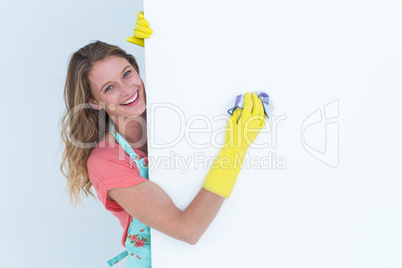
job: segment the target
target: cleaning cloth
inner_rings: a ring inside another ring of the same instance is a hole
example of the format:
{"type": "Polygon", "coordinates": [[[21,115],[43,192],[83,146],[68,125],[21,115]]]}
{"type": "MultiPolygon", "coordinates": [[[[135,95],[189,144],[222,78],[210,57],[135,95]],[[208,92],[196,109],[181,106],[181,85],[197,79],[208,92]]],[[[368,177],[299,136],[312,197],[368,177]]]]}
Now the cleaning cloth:
{"type": "MultiPolygon", "coordinates": [[[[253,91],[255,92],[250,92],[252,95],[252,93],[256,93],[257,95],[261,100],[263,105],[264,111],[268,118],[270,118],[270,116],[269,116],[272,112],[273,108],[269,101],[269,95],[266,93],[262,91],[253,91]]],[[[231,116],[232,115],[234,110],[238,107],[242,109],[243,109],[244,101],[245,94],[239,94],[241,95],[237,95],[234,102],[234,106],[228,110],[228,112],[231,116]]]]}

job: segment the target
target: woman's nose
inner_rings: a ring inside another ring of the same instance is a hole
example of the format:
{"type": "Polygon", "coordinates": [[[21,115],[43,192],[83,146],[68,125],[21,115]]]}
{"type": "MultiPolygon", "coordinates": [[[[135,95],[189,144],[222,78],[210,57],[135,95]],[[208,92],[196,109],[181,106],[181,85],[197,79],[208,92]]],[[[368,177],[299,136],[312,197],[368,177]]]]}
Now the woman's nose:
{"type": "Polygon", "coordinates": [[[120,86],[122,93],[126,94],[130,94],[131,93],[131,89],[129,85],[123,82],[122,82],[120,86]]]}

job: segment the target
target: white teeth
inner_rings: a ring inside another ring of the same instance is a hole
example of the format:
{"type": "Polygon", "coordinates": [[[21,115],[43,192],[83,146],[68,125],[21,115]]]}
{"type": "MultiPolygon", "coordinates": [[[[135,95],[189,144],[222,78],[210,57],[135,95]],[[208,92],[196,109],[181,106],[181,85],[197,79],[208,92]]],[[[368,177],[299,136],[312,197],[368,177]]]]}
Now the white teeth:
{"type": "Polygon", "coordinates": [[[123,103],[122,104],[124,105],[129,104],[133,102],[137,99],[138,94],[138,90],[137,93],[130,99],[123,103]]]}

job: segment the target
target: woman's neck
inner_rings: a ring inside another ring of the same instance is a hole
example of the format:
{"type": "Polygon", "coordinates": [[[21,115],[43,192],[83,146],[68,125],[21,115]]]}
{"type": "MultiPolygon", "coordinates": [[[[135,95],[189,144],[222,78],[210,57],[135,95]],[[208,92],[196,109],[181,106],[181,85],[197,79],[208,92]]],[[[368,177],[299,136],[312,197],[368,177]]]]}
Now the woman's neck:
{"type": "Polygon", "coordinates": [[[146,113],[146,109],[141,115],[135,116],[130,117],[119,120],[119,118],[113,118],[114,125],[116,129],[123,138],[134,148],[144,152],[147,154],[147,128],[146,113]]]}

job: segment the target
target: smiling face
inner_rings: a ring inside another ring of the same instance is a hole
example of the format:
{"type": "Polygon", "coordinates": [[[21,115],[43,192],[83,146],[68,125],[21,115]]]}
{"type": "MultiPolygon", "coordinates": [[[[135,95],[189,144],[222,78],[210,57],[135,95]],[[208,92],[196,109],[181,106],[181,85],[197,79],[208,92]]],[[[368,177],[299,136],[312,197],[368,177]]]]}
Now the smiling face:
{"type": "Polygon", "coordinates": [[[127,60],[121,57],[111,56],[95,63],[89,73],[88,78],[90,83],[91,91],[95,99],[89,100],[89,104],[94,108],[98,110],[103,108],[109,116],[122,116],[127,117],[135,115],[141,115],[146,110],[146,99],[143,81],[136,70],[131,65],[127,60]]]}

